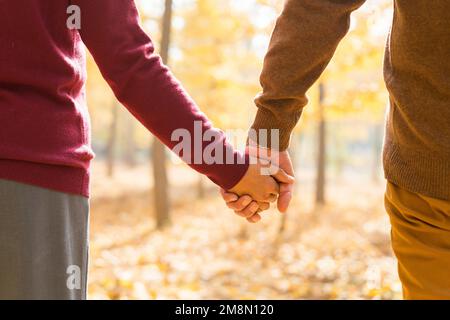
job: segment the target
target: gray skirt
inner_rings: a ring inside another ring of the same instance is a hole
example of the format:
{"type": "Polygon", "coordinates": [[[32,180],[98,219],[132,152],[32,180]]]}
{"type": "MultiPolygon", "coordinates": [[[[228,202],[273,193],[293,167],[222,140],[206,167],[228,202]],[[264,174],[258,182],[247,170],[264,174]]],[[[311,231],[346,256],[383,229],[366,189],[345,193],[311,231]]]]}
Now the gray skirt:
{"type": "Polygon", "coordinates": [[[38,187],[0,179],[0,299],[86,299],[88,259],[89,201],[86,197],[67,194],[38,187]]]}

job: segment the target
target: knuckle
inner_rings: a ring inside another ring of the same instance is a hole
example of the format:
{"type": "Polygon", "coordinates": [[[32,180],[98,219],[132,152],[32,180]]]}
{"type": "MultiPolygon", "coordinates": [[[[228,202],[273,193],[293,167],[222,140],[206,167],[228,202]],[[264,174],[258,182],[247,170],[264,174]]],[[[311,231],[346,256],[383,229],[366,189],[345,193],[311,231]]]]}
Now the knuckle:
{"type": "Polygon", "coordinates": [[[252,199],[247,195],[246,195],[242,197],[242,202],[241,202],[243,207],[245,207],[251,203],[252,199]]]}
{"type": "Polygon", "coordinates": [[[246,210],[245,213],[245,217],[248,218],[249,218],[255,214],[249,210],[246,210]]]}
{"type": "Polygon", "coordinates": [[[257,209],[256,210],[254,205],[252,205],[247,209],[245,210],[246,216],[246,217],[250,217],[254,215],[257,209]]]}

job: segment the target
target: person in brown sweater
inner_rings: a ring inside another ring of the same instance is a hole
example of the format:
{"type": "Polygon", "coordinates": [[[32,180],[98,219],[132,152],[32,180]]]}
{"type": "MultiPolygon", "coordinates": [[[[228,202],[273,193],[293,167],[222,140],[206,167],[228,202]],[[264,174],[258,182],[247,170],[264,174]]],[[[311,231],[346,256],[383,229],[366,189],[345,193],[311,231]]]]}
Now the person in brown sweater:
{"type": "MultiPolygon", "coordinates": [[[[385,80],[390,97],[390,106],[387,120],[383,159],[387,187],[385,205],[390,217],[392,228],[392,245],[398,260],[398,268],[405,299],[450,299],[450,83],[450,0],[394,0],[394,18],[386,49],[384,68],[385,80]]],[[[292,168],[287,151],[291,134],[307,103],[306,92],[320,76],[331,59],[340,41],[349,30],[351,13],[362,5],[366,0],[287,0],[283,11],[277,21],[266,57],[261,77],[262,92],[255,100],[258,110],[252,129],[279,129],[279,146],[268,145],[272,152],[279,155],[281,167],[291,174],[292,168]]],[[[240,215],[245,209],[234,194],[223,192],[225,202],[240,215]]],[[[279,209],[286,211],[291,195],[291,185],[286,185],[280,190],[279,209]]]]}

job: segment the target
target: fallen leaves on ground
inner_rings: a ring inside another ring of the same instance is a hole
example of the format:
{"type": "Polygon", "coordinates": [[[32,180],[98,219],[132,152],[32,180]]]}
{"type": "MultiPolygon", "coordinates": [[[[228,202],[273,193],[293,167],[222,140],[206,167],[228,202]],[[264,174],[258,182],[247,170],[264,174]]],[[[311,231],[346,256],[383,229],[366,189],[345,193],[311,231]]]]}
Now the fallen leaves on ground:
{"type": "Polygon", "coordinates": [[[98,197],[93,199],[91,215],[91,249],[89,286],[89,298],[94,299],[397,299],[401,297],[401,290],[396,271],[396,262],[390,249],[388,219],[382,207],[382,186],[377,185],[360,188],[351,185],[330,187],[330,202],[322,208],[313,208],[311,193],[298,193],[286,218],[284,230],[280,233],[281,215],[274,210],[264,214],[263,222],[255,225],[248,224],[228,211],[214,189],[207,191],[205,199],[197,199],[189,187],[173,186],[172,226],[160,231],[155,230],[150,193],[145,187],[127,190],[112,197],[101,197],[101,191],[97,192],[98,197]]]}

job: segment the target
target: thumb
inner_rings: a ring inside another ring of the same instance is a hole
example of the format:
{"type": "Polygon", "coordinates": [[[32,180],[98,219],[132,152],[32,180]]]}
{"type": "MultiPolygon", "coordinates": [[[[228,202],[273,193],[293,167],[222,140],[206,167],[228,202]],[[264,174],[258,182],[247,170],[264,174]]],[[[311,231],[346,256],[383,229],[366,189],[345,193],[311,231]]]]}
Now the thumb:
{"type": "Polygon", "coordinates": [[[295,181],[294,177],[293,177],[289,175],[282,169],[278,168],[277,172],[271,176],[280,183],[291,184],[293,184],[295,181]]]}
{"type": "Polygon", "coordinates": [[[293,184],[282,184],[280,187],[280,194],[277,203],[278,210],[282,213],[285,213],[289,207],[293,194],[292,195],[293,188],[293,184]]]}

